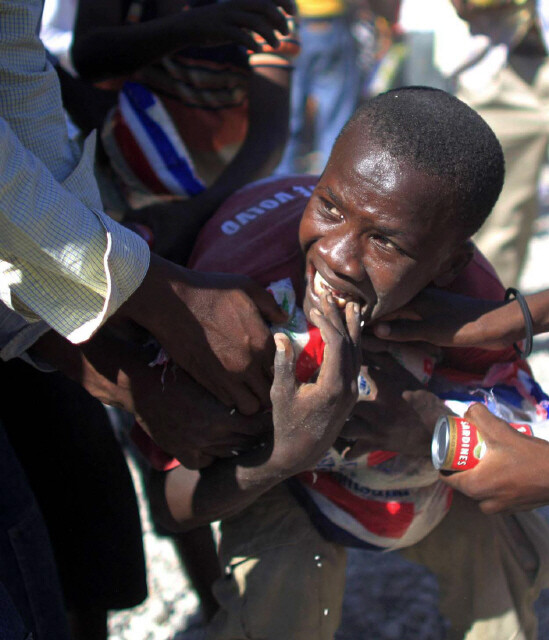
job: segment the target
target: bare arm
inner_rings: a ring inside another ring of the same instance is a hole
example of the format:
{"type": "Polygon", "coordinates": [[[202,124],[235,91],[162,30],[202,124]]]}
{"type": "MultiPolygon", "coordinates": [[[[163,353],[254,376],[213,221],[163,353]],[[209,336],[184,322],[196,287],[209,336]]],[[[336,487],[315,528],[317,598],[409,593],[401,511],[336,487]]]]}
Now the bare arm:
{"type": "Polygon", "coordinates": [[[231,455],[232,449],[244,449],[259,438],[265,429],[270,430],[270,416],[248,418],[230,411],[181,370],[174,372],[171,368],[163,374],[160,367],[150,368],[149,363],[155,354],[116,336],[106,327],[86,343],[73,345],[52,331],[46,334],[33,346],[32,354],[48,362],[82,386],[93,396],[106,404],[119,407],[134,414],[143,428],[163,449],[191,468],[200,467],[210,463],[214,457],[231,455]]]}
{"type": "Polygon", "coordinates": [[[127,214],[126,219],[143,223],[152,229],[155,240],[154,249],[161,255],[182,264],[186,262],[200,229],[222,203],[233,193],[244,185],[269,175],[279,162],[285,145],[288,131],[289,107],[290,71],[286,69],[270,68],[257,68],[251,76],[249,100],[249,122],[247,135],[239,151],[212,186],[189,200],[155,204],[127,214]]]}
{"type": "Polygon", "coordinates": [[[316,383],[297,386],[295,379],[295,356],[286,335],[278,334],[275,364],[275,378],[271,392],[274,430],[272,441],[264,448],[230,459],[217,461],[199,474],[177,469],[169,473],[165,481],[155,479],[155,503],[168,527],[175,528],[188,528],[226,517],[239,511],[273,486],[315,464],[336,439],[356,400],[356,380],[360,366],[359,313],[350,303],[346,309],[347,328],[333,302],[325,304],[325,315],[317,318],[326,347],[321,371],[316,383]]]}
{"type": "Polygon", "coordinates": [[[124,24],[123,3],[119,0],[82,0],[79,5],[72,51],[73,62],[80,75],[87,80],[97,80],[131,74],[139,69],[187,46],[198,45],[204,46],[232,42],[257,50],[257,45],[249,31],[258,33],[275,48],[279,42],[274,32],[288,33],[284,16],[277,8],[277,3],[291,14],[292,8],[288,0],[232,0],[219,4],[209,4],[184,11],[180,10],[148,21],[135,24],[124,24]]]}

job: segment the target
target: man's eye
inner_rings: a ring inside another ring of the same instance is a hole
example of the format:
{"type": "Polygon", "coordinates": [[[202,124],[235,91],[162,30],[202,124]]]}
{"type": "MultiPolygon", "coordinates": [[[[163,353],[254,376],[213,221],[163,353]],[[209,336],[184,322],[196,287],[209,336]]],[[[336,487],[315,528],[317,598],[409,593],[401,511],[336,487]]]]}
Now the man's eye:
{"type": "Polygon", "coordinates": [[[394,249],[399,250],[399,247],[392,242],[391,240],[384,236],[380,235],[375,235],[371,237],[376,243],[384,248],[390,249],[394,249]]]}
{"type": "Polygon", "coordinates": [[[322,205],[325,212],[332,218],[336,220],[343,220],[344,218],[343,214],[340,212],[336,206],[328,202],[323,201],[322,205]]]}

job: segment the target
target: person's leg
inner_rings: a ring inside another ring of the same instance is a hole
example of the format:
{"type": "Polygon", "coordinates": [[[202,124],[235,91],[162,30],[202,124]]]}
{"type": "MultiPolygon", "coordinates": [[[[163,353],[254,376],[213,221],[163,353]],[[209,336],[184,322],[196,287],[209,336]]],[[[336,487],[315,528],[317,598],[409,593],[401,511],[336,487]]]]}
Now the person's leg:
{"type": "Polygon", "coordinates": [[[323,169],[327,161],[336,138],[358,105],[361,89],[361,71],[357,63],[357,45],[350,30],[349,20],[342,17],[328,20],[329,28],[318,34],[316,45],[316,58],[312,72],[314,77],[312,91],[318,106],[315,126],[316,142],[315,147],[319,154],[319,170],[323,169]]]}
{"type": "Polygon", "coordinates": [[[505,180],[502,192],[492,212],[483,226],[474,238],[476,244],[493,265],[505,286],[517,286],[525,260],[528,246],[539,209],[538,196],[538,186],[541,170],[546,159],[547,145],[549,138],[549,101],[545,94],[549,88],[549,63],[545,63],[537,72],[533,80],[528,77],[528,65],[535,67],[536,61],[528,58],[517,58],[517,63],[525,62],[521,75],[509,67],[502,72],[495,95],[488,104],[475,104],[475,96],[465,93],[457,94],[470,103],[490,125],[501,142],[505,158],[505,180]]]}
{"type": "Polygon", "coordinates": [[[206,525],[187,532],[172,534],[172,538],[177,552],[190,581],[200,600],[200,605],[204,621],[210,621],[219,607],[213,595],[212,588],[216,580],[220,578],[220,571],[216,547],[210,525],[206,525]]]}
{"type": "Polygon", "coordinates": [[[40,640],[70,640],[60,586],[47,531],[23,471],[0,424],[0,639],[5,640],[29,639],[40,640]]]}
{"type": "Polygon", "coordinates": [[[273,489],[244,511],[222,523],[222,536],[220,554],[224,576],[218,580],[213,589],[221,607],[208,629],[207,640],[332,640],[340,622],[345,576],[346,553],[344,548],[324,540],[312,525],[307,515],[284,484],[273,489]]]}
{"type": "Polygon", "coordinates": [[[141,528],[134,487],[120,446],[114,435],[104,407],[78,385],[57,373],[45,374],[20,361],[0,364],[7,399],[15,397],[17,387],[33,389],[33,401],[22,407],[7,400],[0,409],[6,431],[29,480],[47,525],[60,577],[73,640],[102,640],[107,638],[107,610],[125,608],[139,604],[146,595],[146,578],[141,528]]]}
{"type": "Polygon", "coordinates": [[[410,548],[401,550],[401,554],[407,559],[425,566],[438,578],[440,593],[440,612],[451,622],[447,640],[530,640],[536,639],[537,621],[533,606],[541,589],[549,585],[549,527],[537,514],[528,512],[509,516],[498,515],[488,516],[483,514],[476,503],[456,492],[449,514],[426,538],[410,548]]]}
{"type": "Polygon", "coordinates": [[[311,56],[313,52],[311,46],[311,35],[308,25],[308,21],[304,20],[300,27],[301,52],[295,61],[295,66],[292,76],[291,88],[289,130],[287,143],[281,160],[276,170],[276,174],[281,175],[300,173],[299,160],[303,148],[306,125],[306,109],[309,86],[311,79],[311,56]]]}

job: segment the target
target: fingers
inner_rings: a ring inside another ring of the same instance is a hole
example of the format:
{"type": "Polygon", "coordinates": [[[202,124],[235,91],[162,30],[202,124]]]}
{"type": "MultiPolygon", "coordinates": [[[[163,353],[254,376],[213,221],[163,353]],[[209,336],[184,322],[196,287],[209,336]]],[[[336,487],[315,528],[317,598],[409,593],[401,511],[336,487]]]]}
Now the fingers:
{"type": "MultiPolygon", "coordinates": [[[[235,405],[239,412],[246,416],[250,416],[255,414],[263,408],[270,406],[270,391],[272,383],[272,378],[261,366],[260,368],[254,367],[253,371],[247,372],[246,379],[230,389],[235,405]]],[[[268,357],[267,354],[263,354],[264,358],[268,357]]],[[[270,356],[271,350],[268,351],[270,356]]]]}
{"type": "Polygon", "coordinates": [[[295,15],[296,11],[296,5],[294,1],[295,0],[275,0],[277,5],[281,7],[284,11],[290,15],[295,15]]]}
{"type": "Polygon", "coordinates": [[[346,388],[349,382],[356,385],[356,381],[360,367],[360,342],[358,338],[356,325],[360,326],[360,309],[357,303],[348,303],[349,311],[351,317],[351,323],[356,342],[353,341],[347,330],[339,308],[336,305],[332,296],[322,296],[323,315],[316,309],[311,310],[311,316],[319,329],[323,340],[326,346],[322,365],[317,383],[325,385],[327,389],[335,389],[346,388]]]}
{"type": "Polygon", "coordinates": [[[249,50],[257,52],[261,49],[260,44],[254,39],[253,35],[242,26],[228,25],[221,25],[218,32],[219,40],[222,41],[231,42],[242,46],[249,50]]]}
{"type": "MultiPolygon", "coordinates": [[[[265,40],[272,48],[278,48],[279,42],[274,25],[261,15],[250,12],[234,12],[230,18],[232,27],[239,28],[243,30],[248,30],[256,34],[265,40]]],[[[261,43],[254,39],[255,45],[252,49],[256,51],[260,49],[261,43]]]]}
{"type": "Polygon", "coordinates": [[[274,380],[271,389],[271,399],[273,406],[273,411],[282,402],[286,401],[295,395],[296,390],[295,367],[295,354],[289,338],[284,333],[277,333],[274,337],[276,347],[276,351],[274,363],[274,380]]]}
{"type": "Polygon", "coordinates": [[[350,304],[348,303],[345,308],[345,315],[347,328],[350,338],[355,346],[359,346],[361,338],[361,323],[360,310],[358,304],[350,304]]]}
{"type": "Polygon", "coordinates": [[[372,327],[374,333],[378,338],[397,342],[416,341],[430,342],[436,344],[434,337],[434,328],[426,321],[398,320],[394,320],[390,322],[380,322],[372,327]]]}
{"type": "Polygon", "coordinates": [[[467,490],[469,483],[469,474],[472,473],[472,469],[471,471],[467,471],[451,473],[440,473],[439,475],[440,479],[454,489],[469,496],[471,492],[467,490]]]}
{"type": "Polygon", "coordinates": [[[430,433],[432,433],[438,419],[441,415],[447,414],[449,410],[441,399],[431,392],[424,389],[407,390],[402,393],[402,397],[418,415],[430,433]]]}
{"type": "Polygon", "coordinates": [[[286,19],[283,13],[278,7],[279,6],[290,15],[295,11],[293,4],[287,0],[282,0],[282,2],[274,2],[271,0],[237,0],[236,3],[240,10],[255,14],[262,17],[264,21],[270,28],[274,28],[282,34],[287,35],[289,31],[286,19]]]}
{"type": "Polygon", "coordinates": [[[268,291],[253,281],[250,280],[245,283],[244,289],[247,294],[255,305],[264,319],[272,324],[284,324],[288,319],[287,313],[279,307],[274,298],[268,291]]]}
{"type": "MultiPolygon", "coordinates": [[[[233,2],[220,4],[220,10],[225,12],[225,19],[227,26],[253,32],[263,39],[273,48],[277,48],[279,44],[278,34],[287,35],[290,31],[285,16],[271,0],[236,0],[233,2]]],[[[260,43],[254,42],[250,49],[257,51],[260,47],[260,43]]]]}
{"type": "Polygon", "coordinates": [[[479,403],[473,403],[468,409],[464,416],[465,419],[476,426],[487,444],[494,443],[511,428],[507,422],[495,416],[483,405],[479,403]]]}

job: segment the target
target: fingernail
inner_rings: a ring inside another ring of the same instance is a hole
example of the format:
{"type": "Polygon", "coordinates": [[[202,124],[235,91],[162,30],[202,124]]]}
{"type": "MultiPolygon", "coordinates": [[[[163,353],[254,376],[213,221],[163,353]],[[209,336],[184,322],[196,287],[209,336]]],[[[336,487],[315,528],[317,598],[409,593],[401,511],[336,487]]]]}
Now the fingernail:
{"type": "Polygon", "coordinates": [[[381,338],[388,337],[390,334],[390,328],[389,324],[385,323],[381,323],[377,325],[373,328],[375,335],[381,338]]]}
{"type": "Polygon", "coordinates": [[[357,303],[353,303],[353,311],[356,315],[360,314],[360,305],[357,303]]]}
{"type": "Polygon", "coordinates": [[[275,344],[276,346],[276,350],[280,352],[284,352],[285,350],[285,348],[284,344],[280,338],[276,335],[274,337],[275,344]]]}
{"type": "Polygon", "coordinates": [[[312,315],[320,317],[321,315],[321,314],[318,309],[314,308],[310,310],[310,315],[312,315]]]}

